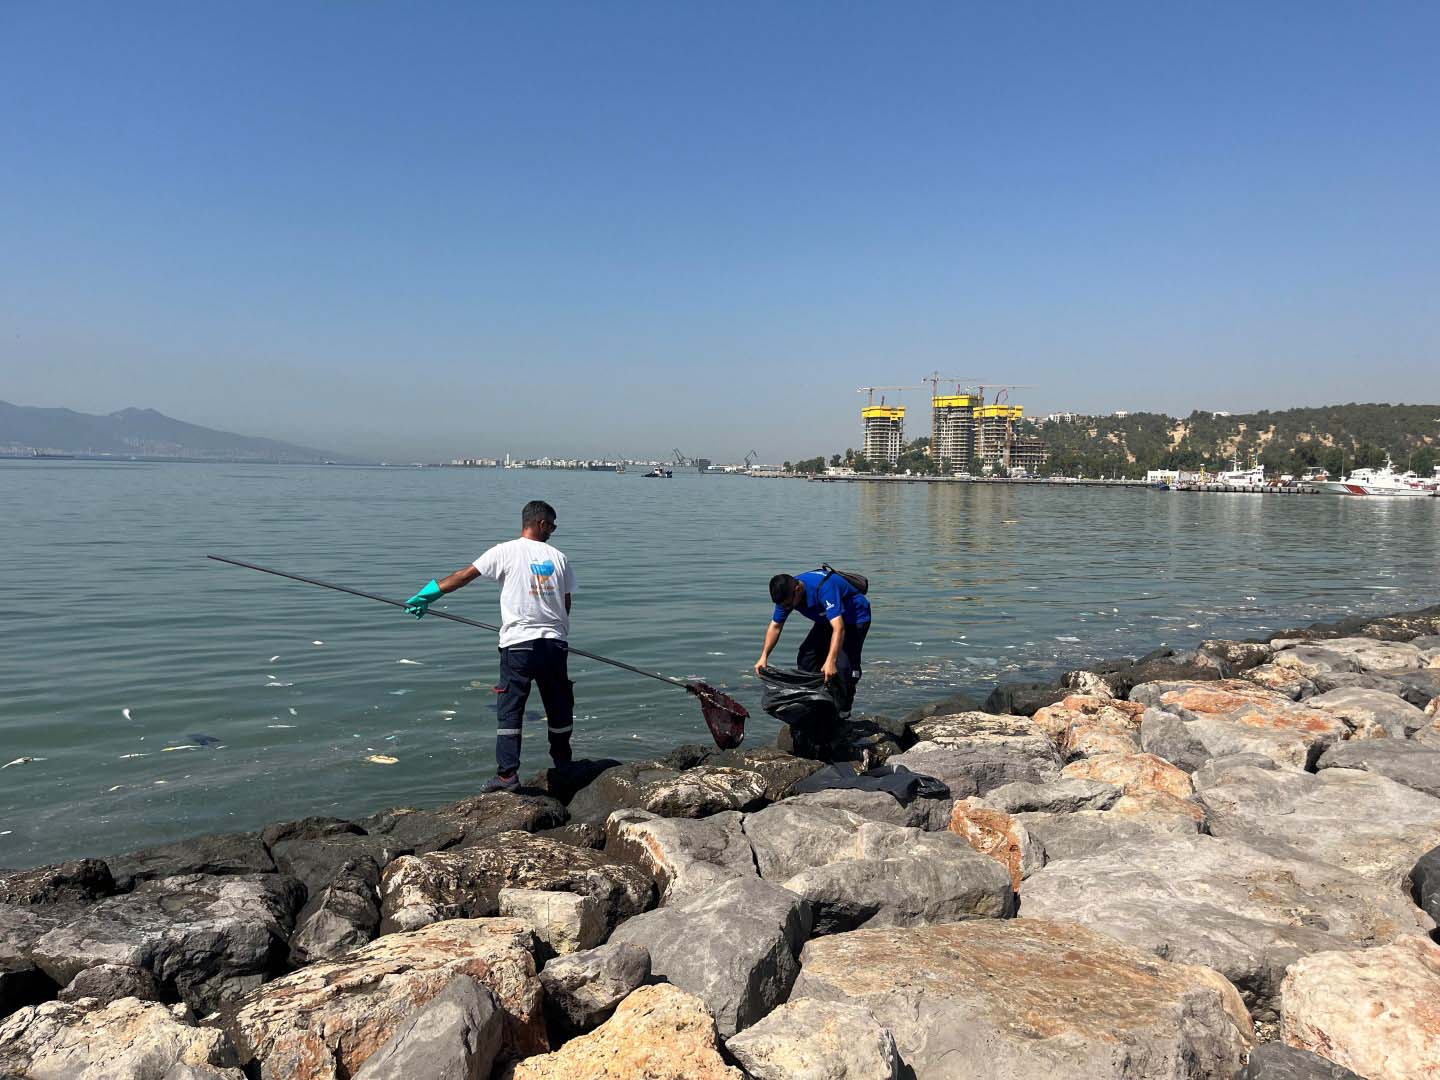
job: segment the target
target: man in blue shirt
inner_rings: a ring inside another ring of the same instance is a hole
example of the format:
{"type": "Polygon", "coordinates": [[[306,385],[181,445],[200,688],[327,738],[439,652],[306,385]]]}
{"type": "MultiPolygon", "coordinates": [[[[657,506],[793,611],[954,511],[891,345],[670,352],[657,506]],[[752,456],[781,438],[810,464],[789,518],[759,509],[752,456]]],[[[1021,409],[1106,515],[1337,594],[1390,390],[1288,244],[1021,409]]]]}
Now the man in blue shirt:
{"type": "Polygon", "coordinates": [[[840,573],[827,568],[797,575],[778,574],[769,583],[770,595],[775,604],[772,620],[766,632],[761,655],[755,666],[757,674],[766,666],[790,613],[795,610],[815,623],[798,649],[796,662],[798,670],[822,673],[827,681],[843,678],[844,700],[847,704],[846,716],[861,674],[861,661],[864,641],[870,627],[871,609],[869,599],[840,573]]]}

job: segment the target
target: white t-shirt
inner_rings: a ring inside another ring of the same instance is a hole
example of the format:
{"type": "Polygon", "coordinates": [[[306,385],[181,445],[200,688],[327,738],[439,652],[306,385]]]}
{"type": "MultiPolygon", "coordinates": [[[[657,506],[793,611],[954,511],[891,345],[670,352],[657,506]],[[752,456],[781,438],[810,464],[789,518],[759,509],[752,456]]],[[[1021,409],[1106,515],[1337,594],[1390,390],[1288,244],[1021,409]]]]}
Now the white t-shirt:
{"type": "Polygon", "coordinates": [[[500,600],[502,620],[499,643],[502,648],[538,638],[568,639],[569,621],[564,598],[575,591],[574,576],[565,553],[546,543],[522,537],[491,547],[472,563],[482,577],[498,581],[501,586],[500,600]]]}

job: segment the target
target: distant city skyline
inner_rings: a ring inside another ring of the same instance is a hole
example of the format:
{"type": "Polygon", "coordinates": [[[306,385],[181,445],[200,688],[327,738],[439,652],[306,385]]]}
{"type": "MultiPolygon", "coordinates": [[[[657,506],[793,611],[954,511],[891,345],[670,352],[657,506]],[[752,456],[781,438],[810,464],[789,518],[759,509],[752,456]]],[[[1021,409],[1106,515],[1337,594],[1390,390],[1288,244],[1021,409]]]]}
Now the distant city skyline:
{"type": "MultiPolygon", "coordinates": [[[[1027,413],[1280,409],[1355,401],[1440,402],[1440,110],[1440,67],[1432,61],[1440,10],[1430,5],[955,5],[585,5],[192,5],[163,0],[118,6],[81,3],[9,5],[0,16],[0,81],[12,106],[0,136],[0,400],[98,413],[148,406],[195,424],[380,459],[442,461],[478,455],[663,458],[672,447],[717,461],[798,459],[860,446],[860,386],[915,383],[932,370],[1034,385],[1012,397],[1027,413]]],[[[928,389],[900,399],[923,412],[928,389]]]]}

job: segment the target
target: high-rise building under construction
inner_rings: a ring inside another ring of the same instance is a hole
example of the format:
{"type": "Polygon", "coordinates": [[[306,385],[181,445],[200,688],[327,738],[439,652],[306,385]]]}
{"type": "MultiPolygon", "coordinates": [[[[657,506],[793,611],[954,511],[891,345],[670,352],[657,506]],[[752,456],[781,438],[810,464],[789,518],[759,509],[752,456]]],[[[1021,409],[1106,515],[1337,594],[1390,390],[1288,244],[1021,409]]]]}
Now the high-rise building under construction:
{"type": "Polygon", "coordinates": [[[868,405],[862,409],[863,433],[863,457],[874,462],[883,461],[895,466],[903,447],[903,425],[905,410],[903,406],[882,405],[868,405]]]}
{"type": "Polygon", "coordinates": [[[975,463],[983,469],[987,466],[992,470],[1003,471],[1022,468],[1028,471],[1038,468],[1048,460],[1048,449],[1042,440],[1032,435],[1016,435],[1014,425],[1023,418],[1023,405],[993,404],[975,408],[975,463]]]}
{"type": "Polygon", "coordinates": [[[932,400],[932,432],[931,457],[943,472],[970,471],[973,462],[975,442],[975,411],[983,399],[971,394],[933,395],[932,400]]]}

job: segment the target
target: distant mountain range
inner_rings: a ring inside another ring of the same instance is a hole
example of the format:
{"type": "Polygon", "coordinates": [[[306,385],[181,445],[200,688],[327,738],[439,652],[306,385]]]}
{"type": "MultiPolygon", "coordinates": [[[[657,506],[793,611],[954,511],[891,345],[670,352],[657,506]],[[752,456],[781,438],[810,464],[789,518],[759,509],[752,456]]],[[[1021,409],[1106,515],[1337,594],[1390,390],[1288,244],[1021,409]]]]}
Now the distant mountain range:
{"type": "Polygon", "coordinates": [[[207,428],[171,418],[153,409],[128,408],[106,415],[91,415],[67,409],[22,406],[0,401],[0,453],[59,453],[84,455],[103,454],[244,461],[311,463],[329,461],[353,463],[356,459],[328,451],[207,428]]]}

